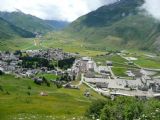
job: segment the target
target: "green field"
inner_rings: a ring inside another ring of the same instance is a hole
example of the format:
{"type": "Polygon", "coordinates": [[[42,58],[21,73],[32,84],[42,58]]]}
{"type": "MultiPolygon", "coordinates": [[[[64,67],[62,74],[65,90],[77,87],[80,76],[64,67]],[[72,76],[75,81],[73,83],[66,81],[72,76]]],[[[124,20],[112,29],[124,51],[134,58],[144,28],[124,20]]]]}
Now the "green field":
{"type": "Polygon", "coordinates": [[[88,98],[83,95],[85,90],[88,89],[85,85],[81,85],[80,90],[66,89],[63,88],[59,89],[55,87],[57,86],[52,85],[48,87],[44,85],[40,86],[35,84],[32,80],[23,78],[15,78],[14,76],[8,75],[2,75],[4,76],[0,76],[0,84],[1,88],[0,93],[0,119],[3,120],[16,120],[21,119],[30,120],[28,119],[35,120],[54,120],[52,119],[61,120],[69,120],[73,118],[77,119],[78,118],[85,120],[84,115],[85,112],[92,100],[97,99],[103,99],[103,97],[99,95],[92,91],[91,92],[92,96],[88,98]],[[48,93],[48,96],[41,96],[39,95],[41,91],[48,93]]]}
{"type": "Polygon", "coordinates": [[[137,66],[133,65],[128,65],[128,61],[125,59],[116,54],[113,53],[112,55],[107,55],[95,56],[93,59],[97,62],[101,62],[102,65],[106,65],[106,61],[112,61],[113,65],[113,66],[118,67],[133,67],[133,68],[137,66]]]}
{"type": "Polygon", "coordinates": [[[87,56],[96,56],[98,54],[102,54],[105,52],[98,49],[99,48],[95,49],[91,44],[92,48],[87,46],[89,46],[89,44],[83,41],[80,41],[72,39],[67,35],[58,32],[56,33],[49,33],[42,38],[40,39],[34,38],[28,39],[20,38],[16,38],[8,40],[0,40],[0,50],[5,51],[3,50],[8,50],[12,51],[17,50],[29,50],[40,49],[57,48],[61,48],[66,52],[79,53],[80,55],[87,56]],[[38,40],[38,42],[41,43],[36,46],[35,45],[35,40],[38,40]]]}
{"type": "Polygon", "coordinates": [[[124,56],[125,57],[134,57],[138,59],[132,62],[134,62],[134,63],[141,67],[148,68],[156,69],[160,69],[160,57],[155,55],[156,54],[151,53],[144,51],[131,51],[129,54],[124,56]],[[150,55],[151,54],[152,55],[153,54],[154,57],[149,57],[145,55],[150,55]]]}
{"type": "Polygon", "coordinates": [[[116,66],[117,64],[117,66],[120,65],[120,66],[123,65],[121,66],[126,65],[126,63],[127,61],[119,56],[115,54],[112,55],[105,55],[93,57],[95,58],[93,59],[97,62],[101,62],[103,65],[107,62],[105,61],[111,61],[114,63],[112,64],[116,66]]]}
{"type": "Polygon", "coordinates": [[[127,77],[127,73],[126,75],[125,73],[128,69],[124,67],[112,67],[112,69],[113,73],[117,76],[123,77],[127,77]]]}
{"type": "Polygon", "coordinates": [[[50,74],[46,73],[44,74],[39,74],[35,76],[40,77],[44,77],[48,80],[56,80],[57,77],[59,77],[53,74],[50,74]]]}
{"type": "Polygon", "coordinates": [[[137,64],[141,66],[141,67],[150,68],[156,69],[160,69],[160,59],[159,58],[153,59],[155,58],[150,58],[143,56],[140,57],[139,56],[137,61],[134,62],[137,64]]]}

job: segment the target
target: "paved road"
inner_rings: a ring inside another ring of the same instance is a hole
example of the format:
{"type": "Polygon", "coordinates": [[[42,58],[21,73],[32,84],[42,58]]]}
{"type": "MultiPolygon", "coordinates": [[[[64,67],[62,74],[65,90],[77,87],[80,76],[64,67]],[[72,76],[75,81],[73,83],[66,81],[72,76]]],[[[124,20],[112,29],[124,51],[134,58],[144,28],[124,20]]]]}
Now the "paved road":
{"type": "Polygon", "coordinates": [[[113,72],[110,66],[108,66],[108,70],[110,71],[111,75],[115,80],[116,78],[116,77],[113,72]]]}

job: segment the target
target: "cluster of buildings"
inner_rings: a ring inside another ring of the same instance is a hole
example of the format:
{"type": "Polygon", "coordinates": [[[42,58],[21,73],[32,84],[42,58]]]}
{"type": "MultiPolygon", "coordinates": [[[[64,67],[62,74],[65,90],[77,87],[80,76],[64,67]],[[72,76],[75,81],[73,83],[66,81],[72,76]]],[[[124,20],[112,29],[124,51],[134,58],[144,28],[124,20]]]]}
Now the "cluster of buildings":
{"type": "Polygon", "coordinates": [[[81,58],[76,60],[71,69],[69,69],[72,73],[76,75],[76,76],[82,73],[86,74],[84,75],[90,77],[90,78],[93,77],[111,77],[111,73],[112,74],[110,70],[110,67],[107,66],[112,66],[112,62],[111,61],[107,61],[106,64],[106,66],[97,66],[96,62],[89,57],[83,57],[81,58]]]}
{"type": "Polygon", "coordinates": [[[28,50],[23,52],[27,53],[29,56],[33,57],[37,57],[44,58],[50,60],[54,60],[52,59],[57,60],[61,60],[77,56],[77,54],[64,52],[62,49],[56,48],[58,49],[53,49],[39,50],[28,50]]]}
{"type": "MultiPolygon", "coordinates": [[[[126,74],[130,77],[135,78],[133,79],[121,78],[114,75],[114,73],[112,70],[113,65],[112,61],[106,61],[106,65],[97,65],[97,64],[92,58],[88,57],[78,57],[71,68],[67,70],[68,73],[71,78],[77,77],[81,76],[81,82],[83,82],[96,91],[101,93],[105,95],[107,94],[108,96],[108,91],[112,92],[112,94],[120,94],[130,96],[150,96],[154,94],[160,93],[160,78],[155,78],[151,77],[151,75],[146,74],[145,70],[141,70],[141,74],[138,78],[131,72],[133,71],[126,71],[126,74]],[[82,76],[83,73],[83,78],[82,76]]],[[[22,68],[22,62],[24,62],[20,59],[20,55],[16,55],[12,53],[6,52],[0,52],[0,71],[7,73],[12,73],[17,75],[18,76],[31,77],[37,74],[37,73],[41,73],[60,74],[65,72],[57,69],[51,70],[46,69],[48,68],[29,69],[31,68],[22,68]]],[[[48,49],[46,50],[32,50],[22,51],[22,53],[24,53],[31,57],[35,57],[44,58],[48,60],[62,60],[73,57],[77,57],[77,54],[68,53],[64,53],[62,49],[48,49]]],[[[72,87],[73,88],[70,84],[65,85],[68,87],[72,87]]]]}
{"type": "Polygon", "coordinates": [[[20,57],[13,54],[14,53],[4,52],[0,52],[0,69],[1,71],[6,73],[10,73],[14,71],[15,71],[21,67],[19,66],[22,62],[23,61],[18,58],[20,57]]]}
{"type": "Polygon", "coordinates": [[[108,92],[108,91],[113,92],[114,90],[114,94],[119,94],[124,95],[124,92],[126,96],[151,96],[154,94],[160,93],[160,78],[155,78],[151,77],[143,72],[141,74],[139,77],[135,76],[136,75],[131,72],[133,71],[126,71],[126,73],[128,76],[128,78],[122,78],[115,76],[113,70],[112,72],[112,68],[113,66],[112,61],[106,61],[106,65],[102,66],[98,66],[95,61],[88,57],[82,57],[84,58],[77,59],[70,70],[69,69],[70,73],[71,73],[77,76],[81,74],[83,74],[83,82],[96,91],[104,94],[108,92]],[[133,79],[129,79],[129,77],[131,78],[133,79]]]}
{"type": "MultiPolygon", "coordinates": [[[[32,69],[34,68],[23,68],[22,65],[23,60],[21,59],[21,55],[19,54],[15,54],[11,52],[1,52],[0,50],[0,71],[1,71],[7,74],[14,74],[18,77],[33,77],[38,73],[46,73],[55,74],[57,75],[62,74],[63,71],[58,69],[48,70],[48,68],[44,67],[38,68],[32,69]]],[[[74,57],[77,55],[75,54],[62,52],[64,51],[61,49],[49,49],[47,50],[34,50],[20,51],[22,55],[23,54],[27,54],[27,56],[32,57],[44,58],[48,60],[63,60],[69,58],[74,57]]]]}

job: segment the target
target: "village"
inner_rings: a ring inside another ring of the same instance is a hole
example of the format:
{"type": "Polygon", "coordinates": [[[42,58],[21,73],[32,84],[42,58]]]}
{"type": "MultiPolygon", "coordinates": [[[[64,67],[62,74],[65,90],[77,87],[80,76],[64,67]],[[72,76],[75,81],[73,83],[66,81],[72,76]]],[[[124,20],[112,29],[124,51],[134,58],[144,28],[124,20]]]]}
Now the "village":
{"type": "Polygon", "coordinates": [[[61,74],[62,74],[62,70],[56,68],[58,67],[52,65],[48,62],[54,59],[56,65],[58,65],[58,61],[71,58],[76,56],[76,54],[66,53],[61,49],[49,49],[47,50],[33,50],[21,51],[17,51],[14,53],[6,51],[4,52],[0,52],[0,71],[4,72],[6,74],[13,74],[17,76],[18,77],[27,77],[32,78],[38,73],[51,73],[56,75],[61,74]],[[25,57],[21,57],[23,56],[24,53],[25,55],[25,57]]]}
{"type": "MultiPolygon", "coordinates": [[[[95,91],[104,96],[108,96],[110,97],[119,95],[126,96],[150,97],[160,97],[160,78],[156,77],[151,77],[151,71],[141,68],[138,75],[134,74],[133,72],[129,70],[125,73],[129,77],[120,77],[115,75],[112,69],[114,65],[112,61],[106,61],[105,65],[99,65],[90,57],[80,57],[78,54],[62,52],[64,51],[61,49],[49,49],[45,50],[38,50],[16,51],[15,53],[5,52],[0,52],[0,71],[6,74],[13,74],[17,77],[27,77],[33,79],[36,83],[41,84],[39,83],[44,82],[44,78],[35,76],[38,74],[44,73],[48,74],[52,74],[58,76],[64,76],[59,80],[51,80],[55,83],[60,83],[63,87],[68,88],[79,89],[80,84],[85,84],[91,89],[95,91]],[[58,67],[60,66],[58,61],[65,60],[71,59],[69,58],[75,58],[70,62],[65,62],[67,63],[62,62],[62,64],[70,64],[65,69],[58,67]],[[71,81],[80,79],[78,85],[72,85],[71,81]],[[51,66],[50,61],[54,60],[55,64],[51,66]],[[22,57],[24,53],[26,57],[22,57]]],[[[90,92],[86,91],[85,95],[90,97],[90,92]]],[[[130,59],[128,64],[133,64],[130,59]]]]}
{"type": "MultiPolygon", "coordinates": [[[[83,83],[85,84],[93,90],[104,96],[110,96],[110,97],[119,95],[124,96],[144,97],[159,97],[160,95],[160,78],[158,77],[152,77],[152,75],[154,72],[149,69],[145,69],[141,68],[139,71],[138,75],[135,74],[131,71],[126,71],[126,73],[125,74],[129,77],[122,77],[116,76],[112,70],[113,65],[112,61],[106,61],[106,65],[104,66],[98,66],[94,60],[92,58],[88,57],[83,57],[75,61],[72,68],[68,71],[71,71],[76,74],[76,77],[80,72],[81,74],[81,82],[79,83],[83,83]]],[[[133,64],[133,62],[129,61],[129,64],[133,64]]]]}

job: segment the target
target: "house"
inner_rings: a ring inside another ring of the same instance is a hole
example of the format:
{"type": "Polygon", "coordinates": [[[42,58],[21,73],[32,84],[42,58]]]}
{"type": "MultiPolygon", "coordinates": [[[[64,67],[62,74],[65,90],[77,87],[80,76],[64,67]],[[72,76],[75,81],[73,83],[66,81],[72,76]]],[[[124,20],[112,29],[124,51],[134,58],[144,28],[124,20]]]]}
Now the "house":
{"type": "Polygon", "coordinates": [[[84,96],[89,97],[90,96],[90,92],[88,91],[87,90],[84,94],[84,96]]]}
{"type": "Polygon", "coordinates": [[[84,76],[88,78],[94,78],[95,77],[95,73],[91,71],[89,71],[85,73],[84,76]]]}
{"type": "Polygon", "coordinates": [[[95,72],[105,75],[110,76],[111,74],[107,66],[98,66],[95,71],[95,72]]]}
{"type": "Polygon", "coordinates": [[[129,77],[135,77],[135,75],[131,72],[133,71],[126,71],[126,73],[128,76],[129,77]]]}
{"type": "Polygon", "coordinates": [[[128,64],[129,65],[134,65],[134,62],[133,61],[129,61],[128,64]]]}
{"type": "Polygon", "coordinates": [[[27,77],[31,77],[34,76],[34,71],[32,70],[28,70],[26,73],[27,77]]]}
{"type": "Polygon", "coordinates": [[[41,93],[40,91],[40,95],[43,96],[48,96],[48,94],[47,93],[42,91],[41,93]]]}
{"type": "Polygon", "coordinates": [[[0,71],[4,72],[4,68],[0,67],[0,71]]]}
{"type": "Polygon", "coordinates": [[[64,88],[75,89],[79,89],[79,87],[74,85],[71,85],[71,83],[68,83],[64,85],[64,88]]]}
{"type": "Polygon", "coordinates": [[[35,78],[33,79],[36,84],[41,85],[43,83],[43,79],[41,78],[35,78]]]}
{"type": "Polygon", "coordinates": [[[108,84],[110,83],[103,82],[105,83],[97,82],[96,85],[97,88],[108,88],[108,84]]]}
{"type": "Polygon", "coordinates": [[[106,61],[106,65],[109,66],[113,66],[113,65],[112,61],[106,61]]]}
{"type": "Polygon", "coordinates": [[[96,66],[96,63],[94,61],[90,60],[87,62],[87,70],[90,71],[94,71],[96,66]]]}

